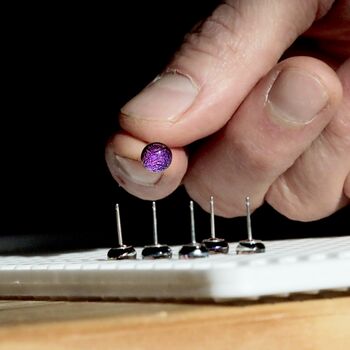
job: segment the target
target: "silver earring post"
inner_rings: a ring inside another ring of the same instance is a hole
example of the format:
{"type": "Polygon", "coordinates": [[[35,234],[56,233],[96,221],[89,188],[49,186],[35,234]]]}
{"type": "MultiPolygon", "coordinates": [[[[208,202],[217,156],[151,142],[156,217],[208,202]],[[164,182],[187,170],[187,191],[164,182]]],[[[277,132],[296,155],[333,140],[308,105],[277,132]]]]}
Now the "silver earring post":
{"type": "Polygon", "coordinates": [[[151,260],[152,259],[170,259],[172,256],[172,252],[171,248],[167,245],[159,244],[158,239],[158,228],[157,219],[156,204],[153,200],[152,205],[153,227],[153,243],[154,244],[145,246],[142,251],[142,258],[145,259],[151,260]]]}
{"type": "Polygon", "coordinates": [[[179,259],[185,259],[202,258],[207,257],[209,256],[209,252],[205,245],[200,243],[196,242],[195,231],[194,209],[194,206],[193,201],[190,201],[190,213],[191,235],[191,243],[182,246],[182,247],[179,252],[179,259]]]}
{"type": "Polygon", "coordinates": [[[209,251],[210,254],[219,254],[217,253],[227,254],[229,250],[229,246],[227,241],[225,239],[216,237],[215,226],[215,220],[214,199],[212,195],[210,198],[210,229],[211,237],[203,240],[202,242],[206,247],[209,251]]]}
{"type": "Polygon", "coordinates": [[[251,220],[250,199],[249,197],[246,197],[245,201],[246,213],[247,232],[247,236],[248,236],[246,240],[241,240],[238,244],[236,248],[236,253],[239,254],[248,254],[261,253],[265,252],[265,246],[262,241],[253,239],[252,233],[251,220]]]}
{"type": "Polygon", "coordinates": [[[116,221],[117,235],[118,245],[115,247],[110,249],[107,254],[108,259],[114,260],[118,260],[135,259],[137,254],[135,249],[131,246],[129,245],[125,245],[123,242],[121,225],[120,212],[119,205],[118,202],[115,206],[116,221]]]}

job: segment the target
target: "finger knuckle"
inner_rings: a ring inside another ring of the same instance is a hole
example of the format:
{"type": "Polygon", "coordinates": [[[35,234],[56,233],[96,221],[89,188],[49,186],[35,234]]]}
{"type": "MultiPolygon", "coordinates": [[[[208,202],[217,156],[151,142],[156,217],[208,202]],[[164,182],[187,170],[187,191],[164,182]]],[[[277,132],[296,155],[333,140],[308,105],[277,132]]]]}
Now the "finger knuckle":
{"type": "Polygon", "coordinates": [[[271,187],[267,193],[265,199],[273,208],[281,214],[290,219],[296,221],[308,222],[318,220],[330,215],[336,210],[336,201],[326,200],[317,196],[304,192],[299,189],[295,189],[291,184],[282,177],[275,183],[271,187]]]}
{"type": "Polygon", "coordinates": [[[350,159],[350,104],[348,108],[342,108],[337,115],[328,126],[325,130],[324,135],[324,140],[328,141],[328,145],[333,146],[333,148],[337,153],[341,152],[349,155],[350,159]]]}
{"type": "Polygon", "coordinates": [[[200,53],[216,59],[220,58],[221,59],[228,57],[228,52],[239,53],[238,47],[241,40],[240,30],[238,30],[239,14],[234,7],[226,3],[225,3],[218,6],[216,10],[202,24],[198,26],[190,33],[185,36],[185,39],[180,52],[181,55],[191,55],[200,53]]]}

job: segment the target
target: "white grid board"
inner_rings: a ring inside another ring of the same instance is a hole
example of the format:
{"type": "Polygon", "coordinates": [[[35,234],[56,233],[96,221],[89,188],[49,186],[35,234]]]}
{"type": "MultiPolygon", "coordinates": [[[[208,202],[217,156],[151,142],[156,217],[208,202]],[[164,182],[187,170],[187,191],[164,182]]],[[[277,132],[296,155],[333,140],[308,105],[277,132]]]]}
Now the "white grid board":
{"type": "Polygon", "coordinates": [[[265,242],[267,252],[253,255],[235,255],[236,243],[230,243],[230,252],[226,255],[212,255],[208,258],[187,260],[178,260],[177,255],[180,247],[173,247],[174,257],[170,260],[140,260],[142,248],[137,248],[138,260],[107,260],[108,249],[100,249],[43,256],[0,256],[0,297],[73,298],[129,299],[206,300],[225,301],[240,298],[258,298],[264,296],[287,296],[291,293],[310,292],[345,289],[350,288],[350,237],[331,237],[333,238],[300,239],[265,242]]]}

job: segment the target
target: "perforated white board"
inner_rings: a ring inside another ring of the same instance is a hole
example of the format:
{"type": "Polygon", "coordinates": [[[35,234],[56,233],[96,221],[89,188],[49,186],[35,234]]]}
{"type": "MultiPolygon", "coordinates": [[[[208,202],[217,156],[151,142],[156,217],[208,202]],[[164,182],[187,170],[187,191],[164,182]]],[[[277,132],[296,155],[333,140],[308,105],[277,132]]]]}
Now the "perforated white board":
{"type": "Polygon", "coordinates": [[[256,298],[269,295],[287,295],[291,293],[350,288],[350,237],[333,237],[332,238],[302,239],[265,242],[267,252],[253,255],[235,255],[236,243],[230,244],[230,253],[226,255],[217,255],[202,259],[190,260],[179,260],[176,255],[180,247],[173,247],[175,257],[170,260],[140,260],[141,248],[137,249],[138,259],[126,261],[107,260],[107,249],[100,249],[83,252],[31,257],[19,256],[0,256],[0,296],[23,297],[79,298],[154,299],[187,299],[191,300],[212,299],[216,301],[223,301],[240,298],[256,298]]]}

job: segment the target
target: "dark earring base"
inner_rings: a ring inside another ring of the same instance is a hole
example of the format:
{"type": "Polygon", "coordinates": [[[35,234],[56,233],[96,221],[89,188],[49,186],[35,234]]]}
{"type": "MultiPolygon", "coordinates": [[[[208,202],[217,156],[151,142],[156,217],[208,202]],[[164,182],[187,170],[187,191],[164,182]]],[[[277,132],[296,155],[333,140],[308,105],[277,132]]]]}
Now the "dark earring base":
{"type": "Polygon", "coordinates": [[[249,254],[261,253],[265,252],[265,246],[262,241],[256,240],[252,239],[254,240],[243,240],[239,242],[236,248],[236,252],[238,255],[249,254]]]}
{"type": "Polygon", "coordinates": [[[166,245],[162,245],[159,244],[155,245],[145,246],[143,250],[142,251],[142,258],[151,260],[152,259],[171,259],[172,255],[172,251],[170,247],[166,245]]]}
{"type": "Polygon", "coordinates": [[[227,241],[221,238],[209,238],[203,240],[202,243],[208,250],[210,254],[227,254],[229,250],[229,245],[227,241]]]}
{"type": "Polygon", "coordinates": [[[113,248],[110,249],[107,254],[108,259],[115,260],[116,260],[136,259],[136,255],[137,255],[136,251],[132,246],[123,245],[113,248]]]}
{"type": "Polygon", "coordinates": [[[179,259],[187,259],[200,258],[204,258],[209,256],[209,252],[205,245],[198,243],[192,243],[185,245],[180,249],[179,254],[179,259]]]}

